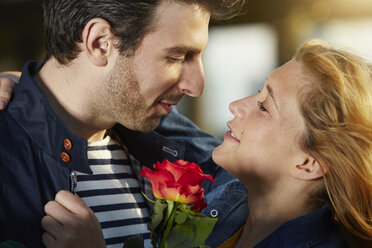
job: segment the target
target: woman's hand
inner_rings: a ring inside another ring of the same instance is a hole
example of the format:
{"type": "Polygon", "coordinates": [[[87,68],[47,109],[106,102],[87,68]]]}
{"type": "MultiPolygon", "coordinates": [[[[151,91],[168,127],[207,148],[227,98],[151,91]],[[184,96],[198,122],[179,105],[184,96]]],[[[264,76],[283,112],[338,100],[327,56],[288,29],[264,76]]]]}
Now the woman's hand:
{"type": "Polygon", "coordinates": [[[102,248],[106,247],[102,231],[98,220],[91,209],[77,196],[68,191],[62,190],[57,193],[54,201],[49,201],[44,207],[45,212],[46,214],[41,221],[41,225],[45,232],[42,238],[44,244],[47,248],[72,247],[89,247],[102,248]]]}
{"type": "Polygon", "coordinates": [[[2,110],[6,108],[11,98],[14,86],[15,86],[19,79],[21,75],[21,72],[9,71],[10,72],[6,72],[0,73],[0,110],[2,110]]]}

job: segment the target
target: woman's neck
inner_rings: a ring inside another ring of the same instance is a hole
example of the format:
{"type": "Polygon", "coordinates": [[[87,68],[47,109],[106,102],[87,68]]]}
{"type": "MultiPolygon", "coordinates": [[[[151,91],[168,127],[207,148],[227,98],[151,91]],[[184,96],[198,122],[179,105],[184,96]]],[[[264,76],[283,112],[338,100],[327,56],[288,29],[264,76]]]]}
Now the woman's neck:
{"type": "Polygon", "coordinates": [[[274,188],[272,184],[269,191],[266,187],[258,187],[257,183],[253,188],[246,185],[248,192],[248,196],[249,215],[245,225],[244,230],[240,238],[236,247],[253,247],[272,233],[281,225],[288,221],[307,214],[315,210],[317,208],[308,203],[310,198],[306,184],[304,184],[289,180],[285,183],[281,183],[274,188]]]}

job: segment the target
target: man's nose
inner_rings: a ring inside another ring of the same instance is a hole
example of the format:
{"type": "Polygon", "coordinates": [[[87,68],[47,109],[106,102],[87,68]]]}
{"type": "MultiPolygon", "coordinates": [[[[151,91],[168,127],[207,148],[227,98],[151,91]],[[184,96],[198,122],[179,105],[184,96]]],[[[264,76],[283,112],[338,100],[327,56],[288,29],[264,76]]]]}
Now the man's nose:
{"type": "Polygon", "coordinates": [[[197,97],[201,95],[203,91],[204,87],[204,78],[205,80],[203,66],[201,60],[190,63],[184,66],[180,80],[178,84],[182,92],[186,95],[188,95],[192,97],[197,97]]]}

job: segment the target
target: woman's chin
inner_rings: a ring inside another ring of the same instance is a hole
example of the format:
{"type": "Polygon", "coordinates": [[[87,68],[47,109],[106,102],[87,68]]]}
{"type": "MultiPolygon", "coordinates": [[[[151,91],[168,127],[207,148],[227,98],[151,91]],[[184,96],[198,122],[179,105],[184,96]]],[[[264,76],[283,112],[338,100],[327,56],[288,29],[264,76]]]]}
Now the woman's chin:
{"type": "Polygon", "coordinates": [[[222,166],[223,162],[221,165],[221,157],[219,149],[221,147],[219,146],[213,150],[212,155],[212,160],[217,164],[222,167],[224,166],[222,166]]]}
{"type": "Polygon", "coordinates": [[[212,155],[212,159],[215,163],[223,168],[230,173],[231,173],[230,170],[229,165],[231,165],[231,159],[229,163],[228,155],[222,151],[221,145],[220,145],[213,151],[212,155]]]}

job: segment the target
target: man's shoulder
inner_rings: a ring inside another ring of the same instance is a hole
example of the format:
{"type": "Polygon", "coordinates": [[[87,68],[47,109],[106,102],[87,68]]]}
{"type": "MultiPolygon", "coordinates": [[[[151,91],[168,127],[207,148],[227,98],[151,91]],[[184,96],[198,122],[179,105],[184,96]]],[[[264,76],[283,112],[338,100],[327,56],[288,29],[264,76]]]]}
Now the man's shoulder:
{"type": "MultiPolygon", "coordinates": [[[[14,88],[13,97],[6,109],[0,112],[0,145],[2,153],[5,151],[20,152],[16,150],[20,146],[24,146],[31,139],[24,127],[28,121],[35,120],[35,112],[40,110],[40,102],[34,96],[34,90],[31,89],[37,87],[31,84],[30,85],[31,76],[29,71],[29,67],[36,63],[27,62],[23,69],[21,78],[19,82],[14,88]],[[36,101],[37,105],[34,104],[36,101]]],[[[34,129],[42,128],[34,125],[33,125],[34,129]]]]}
{"type": "Polygon", "coordinates": [[[31,140],[24,131],[6,110],[0,112],[0,180],[2,181],[2,185],[0,188],[4,188],[4,185],[8,185],[17,182],[21,182],[17,173],[20,172],[23,165],[27,165],[31,169],[33,161],[31,160],[32,156],[28,154],[33,150],[34,144],[33,146],[31,140]]]}
{"type": "MultiPolygon", "coordinates": [[[[0,144],[4,145],[5,144],[17,143],[25,139],[27,135],[16,120],[11,116],[7,110],[2,110],[4,111],[0,111],[0,144]]],[[[14,149],[11,147],[6,147],[5,145],[4,149],[14,149]]]]}

